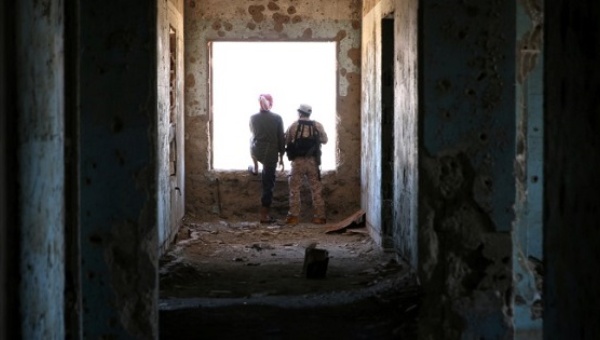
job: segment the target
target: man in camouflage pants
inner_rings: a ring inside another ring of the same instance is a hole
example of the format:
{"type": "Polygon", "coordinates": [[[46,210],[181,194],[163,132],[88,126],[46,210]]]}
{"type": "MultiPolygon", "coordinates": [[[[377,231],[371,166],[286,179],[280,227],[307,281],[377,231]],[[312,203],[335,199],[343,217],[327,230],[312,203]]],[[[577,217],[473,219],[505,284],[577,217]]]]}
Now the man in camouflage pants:
{"type": "Polygon", "coordinates": [[[312,202],[314,209],[314,216],[311,223],[318,224],[326,224],[325,203],[322,196],[322,185],[320,175],[320,146],[327,143],[328,139],[327,135],[321,123],[309,119],[312,112],[311,106],[302,103],[298,109],[299,119],[290,125],[286,132],[286,141],[288,157],[291,162],[291,172],[288,180],[289,186],[289,209],[286,221],[287,224],[297,224],[299,221],[299,215],[301,206],[300,193],[304,177],[307,177],[312,195],[312,202]]]}

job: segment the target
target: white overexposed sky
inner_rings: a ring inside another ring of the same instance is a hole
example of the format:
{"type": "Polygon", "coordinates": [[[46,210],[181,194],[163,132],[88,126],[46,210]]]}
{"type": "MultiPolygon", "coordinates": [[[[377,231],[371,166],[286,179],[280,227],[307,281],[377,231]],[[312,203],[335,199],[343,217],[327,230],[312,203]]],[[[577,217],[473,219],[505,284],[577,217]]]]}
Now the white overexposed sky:
{"type": "MultiPolygon", "coordinates": [[[[286,129],[298,117],[297,108],[302,103],[312,105],[313,111],[311,118],[322,123],[330,141],[322,147],[322,170],[334,170],[336,165],[336,124],[337,120],[336,103],[336,42],[212,42],[212,97],[213,119],[213,169],[218,170],[236,170],[245,169],[252,164],[249,149],[250,132],[249,127],[249,117],[260,110],[258,98],[261,93],[270,93],[273,97],[273,106],[272,111],[281,115],[286,129]]],[[[288,161],[285,166],[286,170],[291,169],[288,161]]]]}

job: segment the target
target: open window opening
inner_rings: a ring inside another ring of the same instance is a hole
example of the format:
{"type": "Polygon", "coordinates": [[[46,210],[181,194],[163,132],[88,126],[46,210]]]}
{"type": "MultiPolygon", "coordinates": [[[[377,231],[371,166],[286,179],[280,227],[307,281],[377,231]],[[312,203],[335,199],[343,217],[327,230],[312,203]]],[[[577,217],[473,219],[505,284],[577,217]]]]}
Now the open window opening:
{"type": "MultiPolygon", "coordinates": [[[[322,123],[329,139],[328,143],[322,147],[322,171],[335,170],[336,166],[337,135],[336,86],[336,53],[337,47],[335,42],[211,42],[211,82],[210,86],[212,115],[211,119],[212,127],[212,169],[217,171],[244,170],[251,164],[249,120],[251,115],[259,111],[258,97],[262,93],[270,93],[274,98],[272,111],[281,115],[285,129],[298,118],[297,108],[302,103],[312,105],[313,111],[311,118],[322,123]]],[[[286,171],[292,167],[284,156],[286,171]]]]}

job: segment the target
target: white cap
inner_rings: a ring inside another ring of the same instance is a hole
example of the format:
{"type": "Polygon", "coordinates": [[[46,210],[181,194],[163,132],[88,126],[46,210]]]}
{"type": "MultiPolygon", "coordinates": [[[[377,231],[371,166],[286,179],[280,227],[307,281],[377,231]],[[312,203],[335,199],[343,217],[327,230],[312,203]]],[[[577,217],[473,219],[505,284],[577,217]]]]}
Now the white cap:
{"type": "Polygon", "coordinates": [[[310,105],[306,104],[300,104],[298,111],[305,114],[310,115],[312,114],[312,107],[310,105]]]}

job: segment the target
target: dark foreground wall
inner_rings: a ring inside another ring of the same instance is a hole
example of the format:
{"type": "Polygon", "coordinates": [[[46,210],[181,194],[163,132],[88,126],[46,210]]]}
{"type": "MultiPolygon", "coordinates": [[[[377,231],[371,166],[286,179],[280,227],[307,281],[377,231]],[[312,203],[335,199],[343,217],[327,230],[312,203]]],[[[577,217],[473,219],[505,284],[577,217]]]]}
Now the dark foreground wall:
{"type": "Polygon", "coordinates": [[[14,128],[16,122],[14,95],[14,87],[9,85],[14,84],[15,78],[13,65],[14,35],[13,17],[8,13],[14,13],[14,4],[7,2],[0,2],[0,113],[0,164],[0,335],[0,339],[18,338],[19,330],[8,326],[16,323],[17,296],[16,291],[15,275],[18,270],[17,259],[18,249],[15,245],[17,238],[15,225],[16,221],[15,195],[17,187],[12,175],[16,168],[16,155],[15,151],[16,135],[14,128]]]}
{"type": "Polygon", "coordinates": [[[10,85],[16,88],[16,103],[17,115],[16,126],[12,126],[18,136],[16,147],[18,172],[13,172],[11,180],[17,182],[19,194],[11,199],[16,201],[16,208],[19,220],[18,225],[12,225],[9,229],[17,229],[19,241],[19,278],[20,324],[10,326],[20,328],[24,339],[64,338],[63,295],[65,278],[64,265],[64,190],[65,186],[64,171],[64,80],[63,39],[62,34],[64,27],[62,3],[54,2],[41,4],[36,1],[21,1],[15,8],[15,30],[16,82],[10,85]]]}
{"type": "Polygon", "coordinates": [[[516,35],[515,2],[499,1],[472,2],[431,0],[420,2],[419,114],[419,275],[422,280],[425,294],[420,320],[420,334],[422,338],[449,339],[492,339],[511,338],[513,331],[510,296],[512,287],[511,263],[512,243],[510,238],[514,220],[515,184],[514,172],[516,115],[514,111],[515,103],[516,35]]]}
{"type": "Polygon", "coordinates": [[[558,1],[546,1],[546,89],[546,108],[545,130],[548,137],[545,144],[545,214],[544,218],[545,297],[544,333],[546,339],[596,339],[600,337],[600,325],[597,321],[600,310],[600,275],[597,269],[600,262],[600,232],[598,216],[600,209],[600,199],[598,193],[600,186],[599,170],[600,160],[600,99],[597,92],[600,85],[600,70],[597,65],[600,55],[600,24],[597,19],[600,14],[600,3],[594,0],[581,1],[562,0],[558,1]]]}
{"type": "Polygon", "coordinates": [[[80,198],[82,297],[83,338],[126,338],[151,339],[157,336],[158,247],[157,226],[157,157],[156,147],[161,131],[157,131],[157,6],[156,2],[143,5],[133,1],[120,1],[117,7],[112,4],[102,5],[81,1],[79,15],[79,54],[76,60],[70,60],[70,65],[79,62],[80,96],[80,198]]]}

